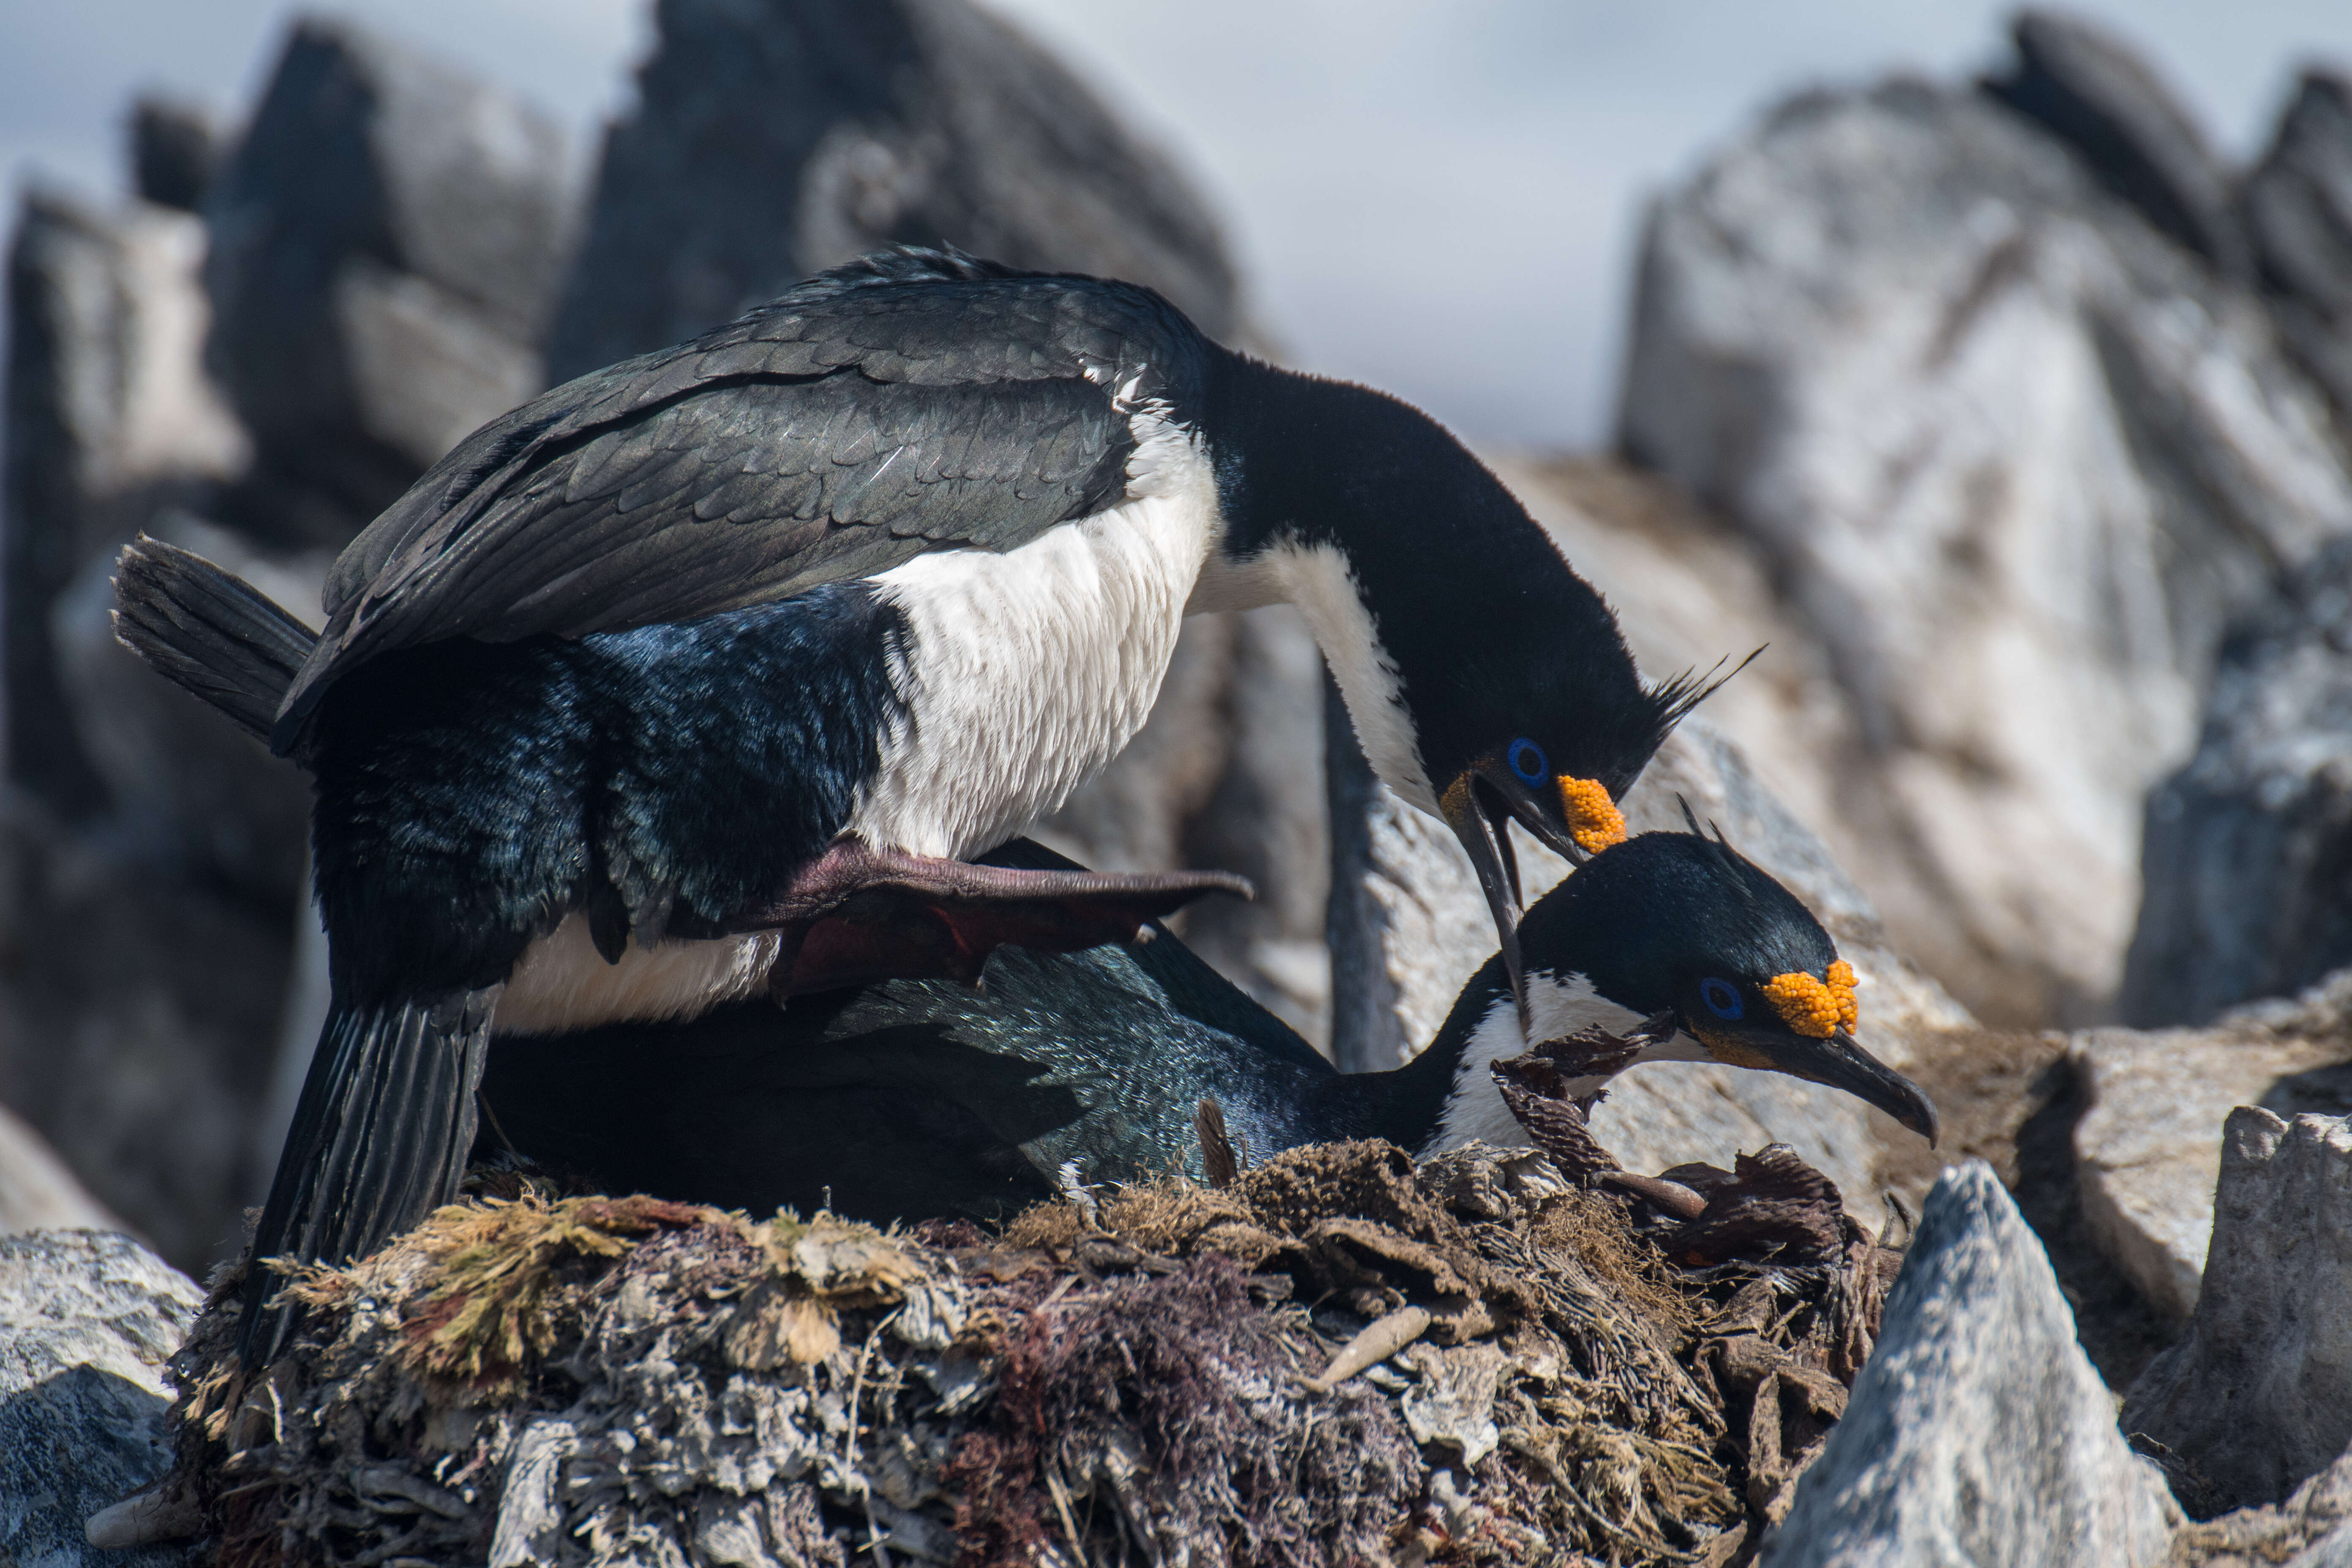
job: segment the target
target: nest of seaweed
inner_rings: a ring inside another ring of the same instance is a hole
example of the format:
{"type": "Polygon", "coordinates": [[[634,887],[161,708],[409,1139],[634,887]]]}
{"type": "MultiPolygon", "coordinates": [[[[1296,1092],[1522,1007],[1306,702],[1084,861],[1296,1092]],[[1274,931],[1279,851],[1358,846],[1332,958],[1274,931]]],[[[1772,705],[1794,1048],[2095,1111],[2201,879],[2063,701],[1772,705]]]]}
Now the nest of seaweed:
{"type": "Polygon", "coordinates": [[[415,1233],[349,1270],[310,1270],[289,1284],[313,1310],[295,1352],[257,1378],[240,1372],[233,1349],[241,1270],[225,1271],[175,1367],[178,1466],[163,1489],[205,1530],[215,1563],[418,1568],[426,1563],[1011,1564],[1744,1562],[1845,1404],[1898,1258],[1846,1220],[1828,1183],[1780,1148],[1650,1194],[1570,1182],[1544,1153],[1472,1147],[1419,1164],[1390,1144],[1359,1142],[1288,1152],[1211,1188],[1177,1181],[1071,1195],[1024,1213],[994,1237],[959,1222],[884,1232],[827,1215],[763,1219],[642,1197],[565,1196],[527,1180],[440,1211],[415,1233]]]}

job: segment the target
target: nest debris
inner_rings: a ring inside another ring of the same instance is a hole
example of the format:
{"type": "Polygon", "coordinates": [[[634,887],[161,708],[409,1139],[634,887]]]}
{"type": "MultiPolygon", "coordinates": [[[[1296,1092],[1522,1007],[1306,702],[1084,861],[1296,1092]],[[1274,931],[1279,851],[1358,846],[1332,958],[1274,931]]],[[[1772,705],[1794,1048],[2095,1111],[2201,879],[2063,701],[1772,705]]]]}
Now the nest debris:
{"type": "Polygon", "coordinates": [[[1472,1147],[1422,1163],[1374,1141],[1279,1154],[1213,1190],[1175,1180],[1038,1205],[993,1237],[959,1222],[886,1233],[825,1215],[767,1220],[650,1198],[563,1194],[510,1173],[350,1270],[308,1269],[289,1283],[313,1309],[303,1340],[263,1376],[245,1375],[233,1352],[242,1269],[224,1270],[175,1368],[177,1468],[166,1485],[202,1518],[221,1567],[424,1568],[425,1563],[958,1564],[1729,1563],[1745,1560],[1843,1407],[1897,1259],[1844,1220],[1833,1188],[1779,1149],[1725,1173],[1704,1203],[1719,1210],[1742,1185],[1785,1210],[1808,1175],[1828,1208],[1727,1257],[1718,1213],[1706,1247],[1685,1247],[1698,1221],[1632,1193],[1577,1185],[1542,1152],[1472,1147]],[[1361,1374],[1318,1379],[1356,1341],[1361,1374]]]}

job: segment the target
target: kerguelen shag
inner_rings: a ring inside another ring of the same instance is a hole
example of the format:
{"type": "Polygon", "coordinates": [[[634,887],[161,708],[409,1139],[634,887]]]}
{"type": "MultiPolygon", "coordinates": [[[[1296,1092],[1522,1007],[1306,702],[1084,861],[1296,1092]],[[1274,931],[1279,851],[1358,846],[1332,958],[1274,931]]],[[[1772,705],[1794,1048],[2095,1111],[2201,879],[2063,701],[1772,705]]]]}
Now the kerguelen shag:
{"type": "MultiPolygon", "coordinates": [[[[1622,836],[1614,803],[1702,689],[1688,679],[1644,687],[1608,609],[1499,482],[1440,426],[1381,393],[1276,369],[1215,345],[1150,289],[1096,279],[1023,273],[960,254],[898,248],[835,269],[690,342],[583,376],[502,416],[458,445],[352,542],[330,574],[317,639],[226,573],[150,541],[127,550],[117,589],[123,639],[184,683],[212,690],[314,775],[313,877],[331,945],[331,1007],[255,1239],[256,1256],[335,1260],[365,1254],[453,1194],[474,1131],[475,1090],[490,1032],[683,1019],[726,1003],[903,973],[970,973],[998,942],[1079,947],[1234,879],[1086,877],[964,865],[1055,806],[1118,752],[1149,714],[1185,614],[1288,601],[1305,613],[1380,777],[1405,800],[1448,821],[1478,867],[1515,984],[1517,879],[1506,821],[1577,859],[1622,836]],[[928,927],[859,923],[878,891],[929,910],[928,927]],[[259,670],[284,681],[281,697],[229,692],[259,670]]],[[[254,1270],[242,1345],[249,1363],[273,1357],[294,1322],[254,1270]]]]}
{"type": "MultiPolygon", "coordinates": [[[[1497,1092],[1492,1065],[1594,1025],[1640,1047],[1565,1087],[1583,1097],[1636,1061],[1718,1061],[1791,1074],[1851,1093],[1932,1140],[1937,1112],[1918,1088],[1864,1051],[1842,1018],[1814,1005],[1843,978],[1833,942],[1793,894],[1717,838],[1650,832],[1606,849],[1530,908],[1519,927],[1533,1030],[1524,1029],[1498,955],[1471,978],[1429,1048],[1394,1071],[1345,1075],[1162,929],[1142,941],[1055,955],[1007,947],[990,959],[980,988],[935,980],[890,980],[793,1003],[736,1003],[680,1025],[614,1025],[579,1034],[494,1037],[483,1092],[497,1124],[481,1134],[484,1156],[517,1153],[602,1192],[640,1192],[760,1213],[824,1206],[873,1222],[959,1215],[998,1219],[1055,1191],[1065,1166],[1086,1184],[1142,1180],[1180,1167],[1202,1175],[1194,1117],[1202,1100],[1217,1100],[1233,1143],[1255,1158],[1317,1142],[1381,1136],[1423,1156],[1472,1141],[1524,1145],[1528,1137],[1497,1092]]],[[[1018,839],[993,857],[1017,866],[1068,867],[1040,847],[1018,839]]]]}

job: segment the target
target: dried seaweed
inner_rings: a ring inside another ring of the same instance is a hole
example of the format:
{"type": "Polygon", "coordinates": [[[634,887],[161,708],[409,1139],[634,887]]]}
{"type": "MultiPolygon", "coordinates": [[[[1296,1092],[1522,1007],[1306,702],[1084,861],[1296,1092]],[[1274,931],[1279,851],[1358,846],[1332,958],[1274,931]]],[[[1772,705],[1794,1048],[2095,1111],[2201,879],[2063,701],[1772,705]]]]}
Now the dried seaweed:
{"type": "Polygon", "coordinates": [[[1293,1150],[1205,1189],[1176,1179],[1039,1205],[992,1238],[965,1225],[885,1234],[826,1215],[764,1220],[643,1198],[561,1197],[508,1181],[509,1198],[453,1205],[373,1259],[292,1282],[313,1307],[308,1336],[264,1378],[242,1375],[232,1354],[239,1275],[226,1272],[176,1368],[180,1488],[201,1506],[220,1563],[388,1568],[396,1563],[1716,1563],[1735,1561],[1779,1507],[1837,1414],[1875,1327],[1890,1256],[1850,1230],[1832,1189],[1775,1152],[1697,1182],[1711,1222],[1604,1185],[1582,1191],[1538,1152],[1470,1149],[1418,1165],[1386,1143],[1293,1150]],[[1341,1348],[1379,1320],[1370,1362],[1319,1381],[1341,1348]],[[1673,1248],[1704,1223],[1722,1244],[1673,1248]]]}

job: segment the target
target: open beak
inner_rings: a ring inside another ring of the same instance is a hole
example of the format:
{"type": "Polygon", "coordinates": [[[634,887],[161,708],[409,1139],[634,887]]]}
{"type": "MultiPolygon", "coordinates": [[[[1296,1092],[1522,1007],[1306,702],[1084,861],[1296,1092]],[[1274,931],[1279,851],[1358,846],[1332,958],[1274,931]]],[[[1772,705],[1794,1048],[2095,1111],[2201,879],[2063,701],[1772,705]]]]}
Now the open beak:
{"type": "Polygon", "coordinates": [[[1440,802],[1442,816],[1462,844],[1475,869],[1495,921],[1501,954],[1523,1024],[1527,1016],[1523,966],[1517,925],[1519,910],[1519,884],[1515,855],[1507,837],[1508,807],[1503,796],[1466,771],[1448,788],[1440,802]]]}
{"type": "Polygon", "coordinates": [[[1578,867],[1626,837],[1626,822],[1606,788],[1596,780],[1560,775],[1544,787],[1545,802],[1557,815],[1546,811],[1525,786],[1501,787],[1494,777],[1483,781],[1496,807],[1516,820],[1549,849],[1578,867]]]}
{"type": "Polygon", "coordinates": [[[1935,1145],[1940,1131],[1937,1110],[1918,1085],[1875,1059],[1843,1027],[1825,1039],[1769,1028],[1726,1028],[1720,1025],[1695,1025],[1693,1029],[1720,1061],[1780,1072],[1843,1091],[1882,1110],[1935,1145]]]}

